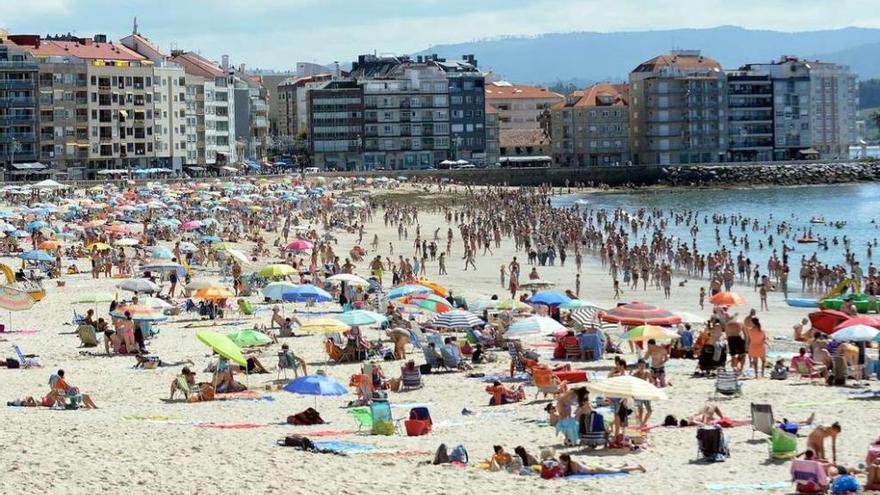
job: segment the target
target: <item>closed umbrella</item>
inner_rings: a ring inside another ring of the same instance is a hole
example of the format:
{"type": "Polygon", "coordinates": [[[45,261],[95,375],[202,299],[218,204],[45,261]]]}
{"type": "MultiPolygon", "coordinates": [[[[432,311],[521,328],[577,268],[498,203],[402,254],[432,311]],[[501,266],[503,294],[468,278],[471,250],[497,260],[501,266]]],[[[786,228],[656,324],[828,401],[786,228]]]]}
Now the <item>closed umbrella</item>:
{"type": "Polygon", "coordinates": [[[198,331],[196,335],[199,341],[211,348],[215,352],[221,356],[246,368],[247,364],[246,360],[242,354],[240,349],[228,336],[211,331],[198,331]]]}
{"type": "Polygon", "coordinates": [[[668,398],[665,392],[647,381],[633,376],[625,375],[605,379],[600,381],[589,382],[585,385],[587,389],[594,393],[610,398],[629,398],[639,400],[664,400],[668,398]]]}
{"type": "Polygon", "coordinates": [[[432,319],[430,323],[434,328],[455,329],[464,329],[471,328],[485,324],[482,319],[467,311],[459,310],[454,310],[439,314],[432,319]]]}

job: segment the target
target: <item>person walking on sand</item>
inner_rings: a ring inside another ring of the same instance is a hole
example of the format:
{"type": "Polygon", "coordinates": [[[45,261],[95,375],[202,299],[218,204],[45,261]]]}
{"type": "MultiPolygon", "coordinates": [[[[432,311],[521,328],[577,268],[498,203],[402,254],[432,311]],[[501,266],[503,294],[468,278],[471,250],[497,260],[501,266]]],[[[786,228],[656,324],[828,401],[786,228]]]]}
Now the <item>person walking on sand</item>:
{"type": "Polygon", "coordinates": [[[506,265],[502,264],[500,267],[500,283],[502,288],[506,287],[505,281],[506,277],[507,269],[506,265]]]}
{"type": "Polygon", "coordinates": [[[701,310],[704,310],[704,305],[705,301],[706,293],[705,287],[700,287],[699,296],[699,305],[701,310]]]}
{"type": "Polygon", "coordinates": [[[614,279],[613,284],[613,299],[618,301],[621,297],[619,282],[617,279],[614,279]]]}
{"type": "Polygon", "coordinates": [[[579,298],[580,294],[581,282],[580,277],[580,273],[577,273],[575,279],[575,295],[579,298]]]}
{"type": "Polygon", "coordinates": [[[468,249],[465,256],[466,260],[464,271],[467,271],[468,267],[468,266],[472,266],[476,272],[477,268],[475,264],[475,260],[473,252],[473,250],[469,249],[468,249]]]}
{"type": "Polygon", "coordinates": [[[439,269],[438,274],[441,275],[445,275],[447,274],[446,265],[446,255],[444,252],[440,252],[438,259],[438,263],[439,269]]]}

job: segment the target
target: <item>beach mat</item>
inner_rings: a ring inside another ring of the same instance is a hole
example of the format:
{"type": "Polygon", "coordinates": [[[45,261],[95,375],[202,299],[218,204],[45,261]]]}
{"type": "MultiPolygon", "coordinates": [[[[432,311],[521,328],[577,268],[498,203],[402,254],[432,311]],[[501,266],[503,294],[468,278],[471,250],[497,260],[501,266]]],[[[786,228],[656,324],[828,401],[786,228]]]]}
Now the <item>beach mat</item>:
{"type": "Polygon", "coordinates": [[[725,492],[732,491],[755,491],[770,490],[787,489],[791,487],[791,482],[764,482],[762,483],[707,483],[704,485],[708,490],[725,492]]]}

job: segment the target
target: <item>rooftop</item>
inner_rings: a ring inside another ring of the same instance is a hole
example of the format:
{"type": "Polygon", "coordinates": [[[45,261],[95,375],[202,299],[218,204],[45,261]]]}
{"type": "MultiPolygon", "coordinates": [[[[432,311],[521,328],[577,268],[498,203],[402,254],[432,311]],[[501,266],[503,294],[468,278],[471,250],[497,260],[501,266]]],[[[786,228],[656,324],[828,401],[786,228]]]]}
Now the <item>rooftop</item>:
{"type": "Polygon", "coordinates": [[[182,65],[187,74],[208,78],[214,78],[223,76],[224,72],[222,68],[215,63],[208,60],[194,52],[186,52],[182,53],[177,53],[172,56],[171,60],[182,65]]]}
{"type": "Polygon", "coordinates": [[[92,39],[82,38],[71,38],[67,40],[41,39],[37,36],[25,35],[12,35],[7,39],[26,50],[36,57],[71,56],[86,60],[144,61],[145,57],[130,49],[120,44],[115,44],[111,42],[99,42],[92,39]]]}
{"type": "Polygon", "coordinates": [[[596,107],[616,106],[614,107],[624,107],[628,106],[628,100],[629,84],[614,84],[606,83],[591,86],[582,90],[578,90],[566,96],[564,101],[554,104],[552,109],[571,108],[596,107]]]}
{"type": "Polygon", "coordinates": [[[486,98],[490,100],[495,99],[560,99],[564,96],[551,91],[546,88],[515,84],[504,81],[488,83],[485,86],[486,98]]]}
{"type": "Polygon", "coordinates": [[[664,55],[660,55],[642,63],[633,70],[633,72],[655,72],[665,68],[674,68],[680,70],[701,70],[721,72],[721,64],[714,59],[701,55],[698,50],[678,50],[664,55]]]}

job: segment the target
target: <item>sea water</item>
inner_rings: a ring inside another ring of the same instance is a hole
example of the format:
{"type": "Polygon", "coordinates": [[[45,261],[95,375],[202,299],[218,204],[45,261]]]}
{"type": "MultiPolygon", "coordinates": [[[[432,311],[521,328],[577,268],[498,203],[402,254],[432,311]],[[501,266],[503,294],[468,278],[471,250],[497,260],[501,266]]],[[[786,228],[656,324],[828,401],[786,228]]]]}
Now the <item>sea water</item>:
{"type": "MultiPolygon", "coordinates": [[[[788,254],[794,282],[797,278],[801,256],[810,256],[815,252],[822,263],[841,264],[845,261],[844,235],[851,240],[850,247],[865,270],[871,262],[880,263],[880,246],[874,246],[872,260],[867,257],[867,243],[880,241],[880,224],[873,222],[880,214],[880,183],[841,185],[743,188],[731,189],[699,189],[689,188],[647,189],[631,192],[616,192],[560,195],[553,199],[554,206],[613,210],[619,208],[633,214],[641,208],[651,210],[658,209],[683,213],[691,211],[699,214],[699,231],[695,237],[699,252],[706,254],[726,245],[735,258],[740,253],[758,263],[763,275],[774,248],[781,259],[782,240],[795,249],[788,254]],[[733,233],[738,237],[748,234],[750,243],[749,250],[744,250],[740,242],[734,248],[728,240],[728,224],[719,225],[721,244],[716,243],[713,214],[729,215],[736,214],[758,220],[761,229],[769,221],[772,225],[766,234],[761,231],[753,232],[750,225],[744,233],[738,224],[733,226],[733,233]],[[795,242],[806,229],[811,229],[813,237],[827,239],[827,247],[815,244],[799,244],[795,242]],[[787,238],[781,238],[774,227],[784,221],[791,225],[792,229],[787,238]],[[823,217],[827,223],[823,225],[809,222],[814,217],[823,217]],[[837,221],[847,222],[843,228],[836,228],[830,224],[837,221]],[[774,238],[774,246],[768,246],[767,238],[770,233],[774,238]],[[833,244],[834,236],[840,241],[838,245],[833,244]],[[759,248],[759,240],[763,241],[763,249],[759,248]]],[[[669,222],[664,235],[679,238],[690,246],[694,238],[690,232],[690,226],[685,224],[676,225],[668,216],[663,215],[669,222]]],[[[652,231],[639,230],[639,243],[645,235],[650,237],[652,231]]]]}

